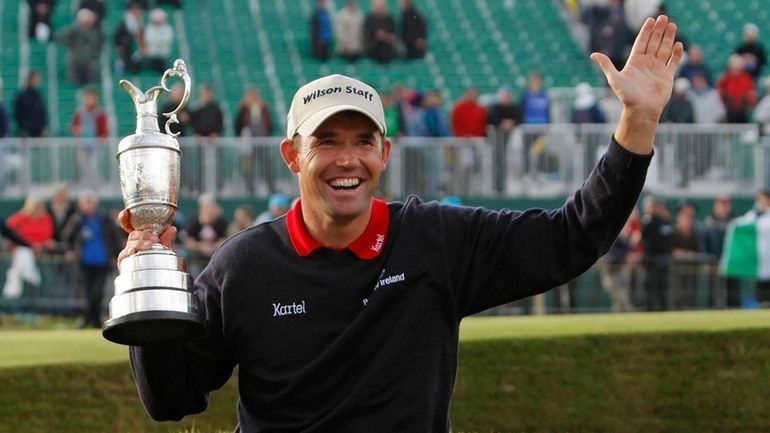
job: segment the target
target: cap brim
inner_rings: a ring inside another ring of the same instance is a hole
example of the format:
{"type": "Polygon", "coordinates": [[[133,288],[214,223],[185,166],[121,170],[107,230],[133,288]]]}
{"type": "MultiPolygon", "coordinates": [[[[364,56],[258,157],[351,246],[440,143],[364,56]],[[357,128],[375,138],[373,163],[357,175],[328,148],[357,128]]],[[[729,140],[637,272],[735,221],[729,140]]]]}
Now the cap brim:
{"type": "Polygon", "coordinates": [[[305,137],[312,135],[321,124],[333,115],[343,111],[356,111],[368,117],[375,125],[382,134],[386,134],[386,126],[371,113],[358,106],[352,105],[336,105],[331,107],[327,107],[320,110],[307,117],[304,122],[297,126],[296,132],[305,137]]]}

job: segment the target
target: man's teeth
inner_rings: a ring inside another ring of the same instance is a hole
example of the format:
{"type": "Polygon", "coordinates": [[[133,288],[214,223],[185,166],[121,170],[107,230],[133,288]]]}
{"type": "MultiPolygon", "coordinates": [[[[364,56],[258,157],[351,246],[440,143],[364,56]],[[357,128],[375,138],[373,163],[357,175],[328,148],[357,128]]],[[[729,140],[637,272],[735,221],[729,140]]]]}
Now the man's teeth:
{"type": "Polygon", "coordinates": [[[337,178],[339,179],[334,179],[329,182],[330,186],[337,188],[352,188],[358,186],[360,180],[356,178],[337,178]]]}

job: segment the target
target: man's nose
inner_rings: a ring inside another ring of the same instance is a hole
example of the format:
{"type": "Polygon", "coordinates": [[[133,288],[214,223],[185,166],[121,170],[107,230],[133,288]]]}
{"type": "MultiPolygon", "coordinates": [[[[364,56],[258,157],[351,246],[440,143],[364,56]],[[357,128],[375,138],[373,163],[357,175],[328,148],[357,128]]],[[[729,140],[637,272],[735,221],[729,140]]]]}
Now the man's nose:
{"type": "Polygon", "coordinates": [[[356,148],[355,143],[349,142],[344,142],[340,147],[337,156],[337,165],[344,167],[355,167],[359,161],[356,148]]]}

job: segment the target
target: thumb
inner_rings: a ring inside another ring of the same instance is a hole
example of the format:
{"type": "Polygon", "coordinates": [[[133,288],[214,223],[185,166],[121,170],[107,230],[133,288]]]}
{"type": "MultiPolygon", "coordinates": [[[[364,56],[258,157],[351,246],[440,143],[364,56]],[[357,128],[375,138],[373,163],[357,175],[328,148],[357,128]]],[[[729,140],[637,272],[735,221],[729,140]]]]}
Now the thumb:
{"type": "Polygon", "coordinates": [[[175,226],[169,225],[160,235],[159,239],[162,244],[170,248],[172,243],[176,236],[177,230],[175,226]]]}
{"type": "Polygon", "coordinates": [[[127,209],[123,209],[119,214],[117,219],[119,224],[122,229],[128,233],[134,231],[134,227],[132,225],[130,221],[130,211],[127,209]]]}
{"type": "Polygon", "coordinates": [[[606,78],[608,82],[612,82],[611,78],[618,73],[617,69],[615,67],[612,63],[610,59],[604,54],[597,52],[595,52],[590,55],[591,60],[598,64],[606,78]]]}

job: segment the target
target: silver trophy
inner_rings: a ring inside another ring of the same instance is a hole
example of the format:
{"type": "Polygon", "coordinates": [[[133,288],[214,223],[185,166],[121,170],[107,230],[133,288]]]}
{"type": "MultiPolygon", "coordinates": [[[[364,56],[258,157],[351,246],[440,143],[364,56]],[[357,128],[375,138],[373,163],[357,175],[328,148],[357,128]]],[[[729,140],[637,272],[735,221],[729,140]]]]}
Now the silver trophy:
{"type": "MultiPolygon", "coordinates": [[[[129,210],[131,223],[136,230],[148,230],[158,234],[172,222],[176,213],[180,176],[180,146],[169,128],[171,124],[178,123],[177,114],[186,104],[191,90],[191,80],[183,60],[177,58],[172,68],[165,71],[160,84],[144,92],[127,80],[120,80],[120,86],[132,96],[137,113],[136,133],[120,140],[117,154],[121,187],[125,208],[129,210]],[[170,92],[165,80],[173,76],[180,77],[184,83],[184,94],[179,106],[172,112],[162,114],[169,119],[165,123],[166,134],[159,130],[157,115],[157,101],[162,92],[170,92]]],[[[199,300],[193,293],[193,280],[186,270],[184,259],[158,242],[151,249],[134,254],[121,262],[119,275],[115,280],[115,293],[109,304],[109,319],[103,325],[103,336],[112,342],[129,345],[142,345],[173,341],[189,341],[205,332],[205,315],[199,300]]]]}

